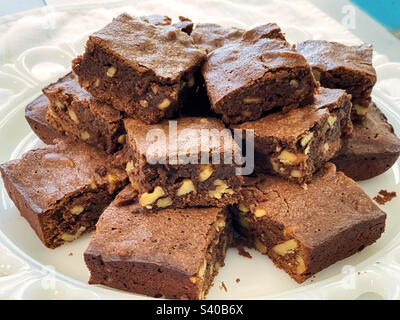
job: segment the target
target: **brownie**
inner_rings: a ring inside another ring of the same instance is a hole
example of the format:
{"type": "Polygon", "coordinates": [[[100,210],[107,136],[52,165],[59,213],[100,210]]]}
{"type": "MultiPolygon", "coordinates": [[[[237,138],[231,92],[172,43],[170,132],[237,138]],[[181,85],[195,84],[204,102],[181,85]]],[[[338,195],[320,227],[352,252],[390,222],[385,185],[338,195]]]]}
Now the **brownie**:
{"type": "Polygon", "coordinates": [[[321,87],[315,98],[315,102],[311,105],[291,110],[286,113],[280,111],[266,116],[260,119],[232,126],[233,129],[254,130],[255,169],[259,172],[266,172],[278,175],[301,184],[310,181],[313,173],[334,157],[341,147],[341,136],[350,134],[352,130],[352,123],[350,118],[352,105],[350,101],[351,97],[342,89],[329,89],[321,87]]]}
{"type": "MultiPolygon", "coordinates": [[[[195,44],[201,45],[208,53],[227,44],[240,41],[245,31],[239,28],[231,27],[224,27],[220,25],[211,23],[198,23],[191,34],[195,44]]],[[[268,24],[262,25],[250,30],[246,35],[249,37],[261,39],[262,38],[272,38],[286,40],[279,26],[273,22],[268,24]]]]}
{"type": "Polygon", "coordinates": [[[245,32],[240,40],[225,45],[209,53],[207,62],[202,66],[202,71],[213,110],[222,117],[223,121],[230,124],[259,119],[267,111],[282,109],[285,111],[310,104],[314,101],[314,96],[317,86],[312,74],[311,69],[304,57],[296,52],[295,48],[282,39],[272,39],[263,35],[263,28],[259,27],[245,32]]]}
{"type": "Polygon", "coordinates": [[[390,124],[385,116],[374,103],[372,103],[366,116],[363,120],[354,122],[354,129],[352,135],[343,139],[343,146],[336,156],[332,161],[337,167],[338,171],[342,171],[348,176],[357,181],[369,179],[379,175],[390,169],[400,155],[400,141],[394,132],[393,128],[390,124]]]}
{"type": "Polygon", "coordinates": [[[157,123],[163,119],[173,117],[180,108],[190,101],[191,94],[197,87],[196,80],[200,77],[199,68],[206,57],[205,51],[194,45],[191,37],[173,26],[157,26],[138,18],[134,18],[126,14],[121,14],[101,30],[89,36],[84,54],[73,61],[73,70],[78,75],[81,86],[87,89],[96,98],[135,118],[148,123],[157,123]]]}
{"type": "Polygon", "coordinates": [[[297,282],[301,283],[318,272],[340,260],[349,257],[379,239],[385,228],[386,214],[376,206],[373,202],[355,182],[340,172],[336,172],[335,166],[329,163],[315,175],[311,183],[306,188],[274,176],[260,176],[251,181],[247,181],[248,186],[242,190],[243,201],[237,207],[233,208],[235,220],[240,231],[245,237],[248,243],[262,253],[268,255],[276,266],[284,270],[297,282]]]}
{"type": "Polygon", "coordinates": [[[86,90],[80,86],[74,73],[70,73],[51,84],[43,89],[44,93],[50,101],[50,105],[47,117],[48,122],[55,128],[64,134],[72,137],[77,141],[82,140],[89,144],[109,153],[113,153],[121,149],[125,141],[126,135],[122,120],[123,116],[121,112],[113,108],[109,105],[99,102],[86,90]]]}
{"type": "Polygon", "coordinates": [[[130,149],[131,160],[127,163],[126,169],[132,185],[139,191],[139,204],[146,208],[155,210],[165,208],[181,208],[197,206],[212,206],[223,207],[238,201],[242,179],[239,166],[235,164],[236,158],[241,156],[240,150],[230,133],[219,119],[211,118],[202,118],[189,117],[171,121],[165,120],[159,124],[151,125],[145,124],[139,120],[131,119],[123,120],[127,131],[127,144],[130,149]],[[224,148],[226,142],[232,146],[230,150],[224,148]],[[231,161],[225,161],[225,157],[229,160],[230,155],[231,161]],[[176,126],[176,135],[170,132],[174,132],[176,126]],[[154,137],[148,134],[155,133],[154,137]]]}
{"type": "Polygon", "coordinates": [[[45,148],[33,150],[24,154],[21,159],[13,160],[0,165],[0,169],[4,183],[9,195],[22,215],[28,222],[45,245],[50,248],[55,248],[67,241],[73,241],[83,233],[93,229],[102,211],[113,199],[116,193],[126,185],[126,175],[124,171],[111,166],[109,157],[105,154],[86,144],[73,142],[69,139],[60,141],[56,144],[45,148]]]}
{"type": "Polygon", "coordinates": [[[122,191],[101,216],[84,256],[86,264],[91,273],[89,284],[101,284],[118,289],[155,297],[163,297],[173,299],[203,299],[207,293],[220,266],[224,266],[224,258],[232,237],[231,222],[226,208],[204,208],[166,209],[156,212],[150,212],[143,214],[142,209],[131,197],[134,190],[129,186],[122,191]]]}
{"type": "Polygon", "coordinates": [[[172,20],[170,17],[161,15],[149,15],[147,16],[142,16],[139,18],[148,23],[159,26],[168,26],[173,25],[173,26],[190,35],[193,30],[193,22],[188,18],[181,16],[179,16],[179,22],[172,24],[172,20]]]}
{"type": "Polygon", "coordinates": [[[48,110],[49,104],[49,100],[43,95],[42,94],[25,107],[25,117],[28,123],[35,134],[46,144],[53,144],[53,140],[61,138],[64,136],[59,131],[52,127],[46,119],[46,114],[48,110]]]}
{"type": "Polygon", "coordinates": [[[338,88],[345,89],[348,93],[352,95],[353,111],[353,118],[359,118],[365,116],[371,101],[371,93],[377,78],[375,70],[372,64],[373,49],[371,45],[346,46],[344,44],[322,40],[308,40],[297,45],[297,51],[304,55],[312,68],[316,80],[320,82],[321,86],[331,88],[338,88]]]}

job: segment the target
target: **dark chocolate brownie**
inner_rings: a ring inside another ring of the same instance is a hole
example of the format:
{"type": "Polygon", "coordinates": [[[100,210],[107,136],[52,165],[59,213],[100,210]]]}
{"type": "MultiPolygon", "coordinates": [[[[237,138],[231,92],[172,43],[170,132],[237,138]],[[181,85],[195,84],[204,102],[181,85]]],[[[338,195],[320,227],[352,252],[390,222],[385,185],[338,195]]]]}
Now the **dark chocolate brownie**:
{"type": "Polygon", "coordinates": [[[50,106],[47,118],[51,125],[62,133],[73,137],[77,140],[82,140],[89,144],[94,146],[109,153],[113,153],[121,149],[125,142],[126,135],[122,120],[122,113],[108,105],[96,101],[89,92],[80,87],[75,74],[70,73],[53,83],[43,89],[44,93],[50,101],[50,106]]]}
{"type": "Polygon", "coordinates": [[[104,153],[84,143],[79,143],[68,140],[63,140],[54,145],[30,151],[24,154],[21,159],[11,161],[0,165],[0,169],[4,183],[9,195],[22,215],[26,219],[45,245],[50,248],[56,248],[65,242],[74,240],[83,233],[93,229],[102,211],[113,199],[117,192],[125,186],[127,178],[125,172],[110,165],[110,158],[104,153]]]}
{"type": "Polygon", "coordinates": [[[352,135],[343,139],[343,147],[332,161],[337,166],[337,170],[343,172],[348,176],[357,181],[369,179],[379,175],[390,169],[400,155],[400,141],[384,114],[378,108],[375,104],[371,104],[368,112],[365,118],[360,121],[355,121],[352,135]]]}
{"type": "Polygon", "coordinates": [[[323,40],[308,40],[297,45],[297,51],[305,56],[313,70],[315,78],[324,87],[345,89],[348,93],[352,95],[353,111],[353,118],[359,118],[365,116],[371,101],[370,95],[377,78],[375,70],[372,64],[373,49],[371,45],[348,46],[335,42],[331,42],[323,40]]]}
{"type": "Polygon", "coordinates": [[[46,115],[48,110],[49,104],[49,100],[43,95],[41,95],[25,107],[25,117],[28,123],[33,131],[44,143],[49,144],[53,144],[53,140],[61,138],[64,136],[59,131],[52,127],[46,119],[46,115]]]}
{"type": "Polygon", "coordinates": [[[317,85],[312,74],[311,69],[305,58],[301,55],[288,43],[281,39],[272,39],[264,37],[259,27],[243,34],[241,40],[223,46],[209,53],[207,62],[202,66],[202,71],[213,110],[222,116],[223,121],[230,124],[259,119],[265,112],[275,109],[281,109],[285,111],[313,103],[317,85]]]}
{"type": "Polygon", "coordinates": [[[240,231],[246,238],[249,244],[253,246],[260,252],[269,256],[277,267],[281,268],[285,271],[299,284],[318,272],[340,260],[350,256],[379,239],[385,228],[386,214],[376,206],[373,202],[355,182],[340,172],[336,172],[334,164],[329,163],[315,175],[312,181],[306,189],[300,186],[274,176],[260,176],[248,182],[249,186],[242,190],[243,202],[233,209],[235,218],[240,231]]]}
{"type": "Polygon", "coordinates": [[[156,123],[163,119],[172,117],[189,99],[184,99],[197,87],[196,78],[199,68],[206,57],[205,51],[193,44],[192,38],[182,31],[172,26],[156,26],[139,18],[134,18],[126,14],[121,14],[105,27],[89,37],[84,55],[77,58],[73,61],[73,69],[79,78],[79,83],[98,99],[109,104],[133,117],[148,123],[156,123]]]}
{"type": "Polygon", "coordinates": [[[321,87],[312,105],[292,110],[286,113],[282,112],[276,112],[255,121],[251,121],[238,125],[233,125],[232,128],[245,130],[249,129],[254,131],[255,168],[259,172],[266,171],[300,183],[304,183],[310,181],[312,174],[333,157],[341,147],[341,136],[352,132],[350,96],[343,90],[337,89],[327,89],[321,87]]]}
{"type": "Polygon", "coordinates": [[[118,195],[116,199],[104,212],[100,218],[88,248],[84,254],[85,262],[91,273],[89,284],[100,284],[119,289],[155,297],[163,297],[173,299],[203,299],[207,293],[220,266],[224,266],[224,258],[232,237],[231,223],[226,208],[203,208],[167,209],[156,212],[143,213],[142,209],[132,197],[134,190],[129,185],[118,195]]]}
{"type": "Polygon", "coordinates": [[[238,201],[242,177],[236,174],[235,157],[240,157],[240,150],[230,133],[219,119],[211,118],[200,118],[189,117],[181,118],[176,121],[164,121],[159,124],[151,125],[145,124],[139,120],[131,119],[124,120],[127,136],[127,143],[130,148],[130,155],[132,160],[128,162],[126,168],[131,182],[139,192],[139,203],[144,207],[155,210],[165,208],[182,208],[196,206],[212,206],[223,207],[238,201]],[[175,125],[177,129],[176,138],[170,131],[175,125]],[[225,143],[229,143],[233,146],[230,150],[223,148],[225,143]],[[230,165],[224,159],[230,155],[232,157],[230,165]],[[149,136],[150,131],[155,136],[149,136]]]}

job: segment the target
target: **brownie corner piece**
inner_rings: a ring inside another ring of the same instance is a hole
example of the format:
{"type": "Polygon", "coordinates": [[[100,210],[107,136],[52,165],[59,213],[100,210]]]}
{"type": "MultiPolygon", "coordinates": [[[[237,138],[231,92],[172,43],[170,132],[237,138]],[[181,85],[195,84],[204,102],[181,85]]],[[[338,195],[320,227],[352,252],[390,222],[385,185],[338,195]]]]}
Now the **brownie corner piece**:
{"type": "Polygon", "coordinates": [[[377,79],[377,75],[372,63],[373,53],[372,45],[366,44],[350,46],[335,42],[323,40],[307,40],[297,45],[297,51],[303,55],[307,60],[312,68],[315,78],[323,87],[332,88],[338,88],[346,90],[352,97],[353,108],[352,115],[353,119],[359,119],[365,116],[371,101],[371,93],[377,79]]]}
{"type": "Polygon", "coordinates": [[[83,141],[93,146],[110,154],[112,154],[122,149],[125,139],[125,132],[122,121],[123,116],[121,112],[102,102],[96,101],[88,91],[81,87],[78,82],[77,76],[71,72],[44,88],[43,92],[47,97],[50,102],[49,109],[46,117],[49,123],[60,132],[73,138],[78,141],[83,141]]]}
{"type": "Polygon", "coordinates": [[[259,119],[265,112],[275,109],[281,109],[285,111],[309,104],[313,102],[317,86],[312,74],[311,69],[305,58],[301,55],[287,42],[281,39],[277,39],[260,36],[260,32],[250,30],[243,34],[242,39],[221,47],[211,52],[202,68],[202,71],[213,110],[222,116],[223,121],[230,124],[259,119]]]}
{"type": "Polygon", "coordinates": [[[221,120],[214,118],[184,117],[174,121],[164,120],[158,124],[148,125],[136,119],[128,119],[124,121],[127,132],[127,145],[130,149],[130,160],[127,164],[127,171],[132,184],[136,186],[139,192],[139,204],[149,209],[155,210],[165,208],[180,208],[198,206],[214,206],[221,207],[238,202],[242,179],[240,169],[241,165],[234,161],[241,156],[240,150],[230,131],[226,129],[221,120]],[[162,135],[165,139],[155,137],[149,138],[148,132],[153,132],[162,135]],[[176,127],[176,137],[170,133],[171,125],[176,127]],[[225,143],[231,143],[231,149],[224,149],[225,143]],[[231,161],[225,161],[225,157],[231,157],[231,161]],[[205,140],[212,143],[204,143],[205,140]]]}
{"type": "Polygon", "coordinates": [[[269,256],[276,266],[287,272],[296,282],[301,283],[310,277],[333,264],[354,254],[377,241],[381,236],[385,228],[386,215],[352,179],[337,171],[333,164],[329,163],[318,172],[306,189],[285,180],[270,176],[259,176],[258,180],[248,181],[242,192],[243,200],[237,207],[233,208],[235,225],[247,240],[248,244],[255,247],[260,252],[269,256]]]}
{"type": "Polygon", "coordinates": [[[73,61],[73,70],[78,75],[80,84],[100,100],[108,103],[117,109],[125,112],[129,115],[148,123],[156,123],[163,119],[172,117],[183,106],[193,90],[197,87],[196,81],[200,66],[206,58],[206,54],[204,50],[194,45],[190,36],[173,26],[158,26],[146,22],[142,19],[132,17],[127,14],[121,14],[105,27],[91,35],[87,41],[85,53],[73,61]]]}
{"type": "Polygon", "coordinates": [[[168,299],[204,299],[218,271],[219,267],[224,265],[224,258],[232,237],[231,222],[226,208],[203,208],[167,209],[156,212],[142,212],[142,208],[133,200],[129,204],[125,202],[125,198],[130,198],[134,191],[131,186],[127,186],[104,212],[100,218],[90,243],[84,254],[85,263],[90,271],[90,284],[101,284],[118,289],[160,298],[164,297],[168,299]]]}
{"type": "Polygon", "coordinates": [[[44,244],[50,248],[55,248],[66,242],[73,241],[83,233],[93,229],[101,212],[112,200],[116,193],[126,185],[127,176],[125,172],[110,165],[110,160],[107,155],[84,143],[77,143],[65,140],[59,140],[56,144],[39,149],[29,151],[23,155],[21,159],[13,160],[0,165],[0,169],[5,187],[11,199],[19,210],[21,215],[26,219],[44,244]]]}
{"type": "Polygon", "coordinates": [[[281,111],[270,114],[260,119],[230,126],[236,130],[254,130],[255,167],[257,172],[267,172],[301,184],[309,182],[315,172],[334,157],[341,147],[342,137],[349,135],[352,131],[350,96],[342,89],[329,89],[321,87],[315,97],[315,101],[313,104],[285,112],[281,111]]]}
{"type": "Polygon", "coordinates": [[[51,126],[49,122],[47,121],[46,116],[49,106],[49,100],[44,95],[40,95],[25,107],[25,117],[33,132],[46,144],[53,144],[55,139],[59,139],[63,137],[62,133],[57,130],[51,126]]]}
{"type": "Polygon", "coordinates": [[[400,154],[400,140],[396,135],[392,126],[381,110],[374,103],[369,106],[367,115],[358,121],[354,121],[353,126],[354,127],[352,135],[342,138],[342,147],[332,160],[338,170],[343,172],[348,176],[357,181],[369,179],[378,176],[391,168],[398,158],[400,154]]]}

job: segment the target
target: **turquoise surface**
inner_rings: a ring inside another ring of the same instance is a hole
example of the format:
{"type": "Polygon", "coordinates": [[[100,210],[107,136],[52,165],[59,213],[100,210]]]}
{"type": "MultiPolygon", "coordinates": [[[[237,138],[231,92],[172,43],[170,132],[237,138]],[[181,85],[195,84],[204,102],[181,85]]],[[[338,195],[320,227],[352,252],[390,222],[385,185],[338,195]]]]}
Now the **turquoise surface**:
{"type": "Polygon", "coordinates": [[[399,32],[400,37],[400,0],[350,0],[355,4],[388,29],[392,31],[399,32]]]}

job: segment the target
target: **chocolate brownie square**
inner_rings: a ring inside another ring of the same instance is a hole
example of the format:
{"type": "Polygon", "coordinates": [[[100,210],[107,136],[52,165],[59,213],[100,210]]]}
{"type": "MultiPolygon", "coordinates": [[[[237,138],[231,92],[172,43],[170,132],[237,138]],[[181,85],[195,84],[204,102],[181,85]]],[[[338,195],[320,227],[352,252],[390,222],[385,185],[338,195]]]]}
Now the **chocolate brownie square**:
{"type": "Polygon", "coordinates": [[[385,228],[386,214],[376,206],[373,202],[355,182],[340,172],[336,172],[334,164],[329,163],[314,176],[312,181],[306,189],[301,186],[273,176],[261,176],[247,182],[248,186],[242,190],[243,202],[233,209],[235,220],[239,230],[247,240],[250,246],[254,246],[260,252],[269,256],[276,266],[284,270],[297,282],[301,283],[308,278],[338,261],[351,256],[379,239],[385,228]]]}
{"type": "Polygon", "coordinates": [[[67,241],[73,241],[83,233],[93,229],[102,211],[113,199],[117,192],[125,186],[127,178],[125,172],[110,165],[110,158],[104,153],[84,143],[79,143],[63,140],[54,145],[30,151],[24,154],[21,159],[13,160],[0,165],[0,169],[4,183],[9,195],[22,215],[29,223],[43,243],[50,248],[55,248],[67,241]]]}
{"type": "Polygon", "coordinates": [[[385,116],[374,103],[372,103],[367,114],[363,120],[354,122],[353,130],[353,134],[347,137],[342,140],[342,147],[336,156],[332,161],[336,166],[338,171],[342,171],[348,176],[357,181],[369,179],[379,175],[391,168],[400,155],[400,141],[394,132],[393,128],[385,116]]]}
{"type": "Polygon", "coordinates": [[[241,39],[221,47],[208,54],[208,61],[202,66],[202,71],[213,110],[222,117],[223,121],[230,124],[259,119],[267,111],[282,109],[285,111],[313,103],[317,85],[312,74],[311,69],[305,58],[297,52],[293,46],[281,39],[271,39],[263,34],[261,27],[244,32],[241,39]]]}
{"type": "Polygon", "coordinates": [[[84,254],[85,261],[90,273],[89,284],[101,284],[118,289],[155,297],[163,297],[171,299],[203,299],[207,293],[220,266],[224,265],[225,254],[232,238],[231,222],[226,208],[203,208],[167,209],[156,212],[143,213],[140,205],[132,199],[133,188],[129,185],[118,195],[116,199],[104,212],[100,218],[88,248],[84,254]]]}
{"type": "Polygon", "coordinates": [[[28,123],[35,134],[46,144],[53,144],[54,139],[58,139],[63,137],[62,133],[52,127],[46,119],[46,115],[48,110],[49,104],[49,100],[43,95],[42,94],[25,107],[25,117],[28,123]]]}
{"type": "Polygon", "coordinates": [[[140,18],[134,18],[126,14],[121,14],[105,27],[89,37],[84,55],[77,58],[73,61],[73,70],[78,75],[81,86],[87,89],[96,98],[130,115],[147,123],[156,123],[163,119],[172,117],[187,101],[197,86],[196,82],[199,77],[199,68],[206,57],[205,51],[194,45],[191,37],[173,26],[157,26],[146,22],[140,18]]]}
{"type": "Polygon", "coordinates": [[[113,153],[121,149],[125,142],[126,135],[122,120],[123,116],[121,112],[106,104],[96,101],[88,91],[80,87],[75,74],[70,73],[53,83],[43,89],[44,93],[50,101],[50,105],[47,117],[48,122],[55,128],[64,134],[73,137],[77,141],[81,140],[100,149],[109,153],[113,153]]]}
{"type": "Polygon", "coordinates": [[[240,188],[242,180],[237,159],[241,158],[241,152],[233,137],[220,120],[213,118],[202,118],[189,117],[171,121],[164,120],[160,124],[150,125],[145,124],[139,120],[131,119],[123,120],[127,131],[127,144],[130,149],[131,160],[127,164],[126,169],[132,184],[139,192],[139,204],[148,209],[181,208],[196,206],[212,206],[223,207],[238,201],[240,188]],[[225,148],[226,144],[230,146],[225,148]]]}
{"type": "Polygon", "coordinates": [[[316,80],[320,82],[321,86],[329,88],[339,88],[345,90],[352,95],[353,111],[353,118],[359,118],[365,116],[372,98],[370,96],[377,79],[375,70],[372,64],[373,49],[371,45],[347,46],[340,43],[321,40],[308,40],[297,45],[297,51],[305,57],[312,68],[316,80]]]}
{"type": "Polygon", "coordinates": [[[232,125],[232,129],[254,129],[255,166],[257,172],[267,172],[278,175],[301,184],[310,181],[314,172],[335,156],[337,152],[341,147],[341,136],[350,134],[352,130],[352,125],[350,117],[352,104],[349,96],[344,90],[321,88],[315,98],[315,102],[311,105],[300,108],[294,109],[286,113],[282,112],[273,113],[255,121],[251,121],[238,125],[232,125]]]}

